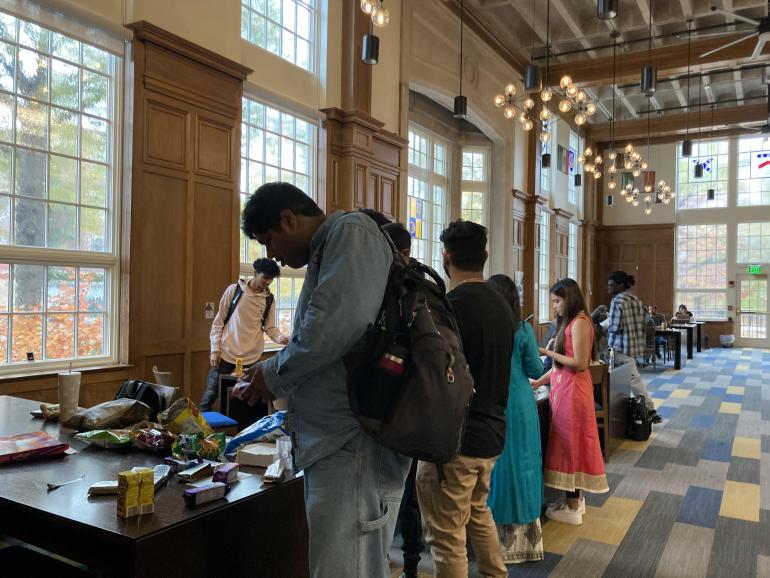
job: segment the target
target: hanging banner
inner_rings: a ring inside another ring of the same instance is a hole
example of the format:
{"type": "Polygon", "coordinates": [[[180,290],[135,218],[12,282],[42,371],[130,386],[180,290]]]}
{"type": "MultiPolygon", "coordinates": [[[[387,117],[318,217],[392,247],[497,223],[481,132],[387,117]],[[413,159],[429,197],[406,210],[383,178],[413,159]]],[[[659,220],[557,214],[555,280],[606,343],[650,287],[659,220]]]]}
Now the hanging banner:
{"type": "Polygon", "coordinates": [[[751,178],[765,178],[770,177],[770,152],[758,152],[752,153],[751,170],[751,178]]]}

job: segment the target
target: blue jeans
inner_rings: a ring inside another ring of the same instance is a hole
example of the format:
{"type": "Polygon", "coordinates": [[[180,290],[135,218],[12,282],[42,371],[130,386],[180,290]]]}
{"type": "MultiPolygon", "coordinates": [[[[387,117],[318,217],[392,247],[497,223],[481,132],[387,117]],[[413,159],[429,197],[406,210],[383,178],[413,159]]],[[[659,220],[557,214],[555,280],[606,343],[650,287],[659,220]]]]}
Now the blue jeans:
{"type": "Polygon", "coordinates": [[[315,578],[390,578],[387,554],[391,546],[405,479],[410,467],[411,460],[384,447],[368,435],[361,431],[335,453],[319,460],[304,470],[306,516],[309,530],[309,549],[310,577],[315,578]]]}
{"type": "MultiPolygon", "coordinates": [[[[234,371],[235,365],[222,359],[217,366],[212,367],[208,375],[206,389],[200,405],[200,411],[205,412],[212,411],[214,406],[219,400],[219,378],[221,374],[228,375],[234,371]]],[[[224,414],[224,408],[219,407],[219,411],[224,414]]],[[[245,365],[244,370],[248,369],[252,365],[245,365]]]]}

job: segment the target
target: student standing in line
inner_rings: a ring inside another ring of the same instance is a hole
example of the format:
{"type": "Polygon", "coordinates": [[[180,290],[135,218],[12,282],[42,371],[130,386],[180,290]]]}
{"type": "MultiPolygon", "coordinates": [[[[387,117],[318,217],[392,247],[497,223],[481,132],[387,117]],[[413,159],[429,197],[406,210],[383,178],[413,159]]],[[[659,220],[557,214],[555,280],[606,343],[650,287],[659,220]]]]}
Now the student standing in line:
{"type": "Polygon", "coordinates": [[[504,578],[508,576],[503,560],[497,531],[487,503],[491,471],[504,446],[506,426],[505,411],[507,403],[514,328],[511,310],[503,298],[485,282],[483,271],[487,258],[487,235],[485,227],[469,221],[457,220],[449,225],[442,233],[444,267],[453,288],[446,295],[454,310],[467,362],[474,380],[474,393],[460,453],[447,463],[440,465],[419,461],[416,482],[426,541],[430,547],[436,576],[440,578],[468,578],[467,537],[471,543],[482,575],[494,578],[504,578]]]}
{"type": "Polygon", "coordinates": [[[511,564],[544,559],[540,516],[543,499],[543,480],[540,429],[536,402],[528,379],[541,378],[544,369],[539,353],[535,334],[531,325],[521,320],[519,293],[513,280],[505,275],[493,275],[487,283],[508,302],[513,314],[515,332],[506,413],[507,428],[504,448],[492,471],[488,502],[500,536],[504,563],[511,564]]]}
{"type": "Polygon", "coordinates": [[[609,492],[596,424],[593,385],[588,365],[593,357],[593,329],[580,288],[574,280],[567,278],[556,283],[550,291],[559,326],[556,341],[555,352],[541,349],[540,353],[553,358],[554,368],[532,384],[534,388],[551,382],[550,398],[551,418],[548,442],[544,463],[544,482],[546,486],[565,491],[565,500],[549,506],[545,515],[552,520],[573,525],[581,525],[585,511],[585,501],[580,492],[604,493],[609,492]]]}

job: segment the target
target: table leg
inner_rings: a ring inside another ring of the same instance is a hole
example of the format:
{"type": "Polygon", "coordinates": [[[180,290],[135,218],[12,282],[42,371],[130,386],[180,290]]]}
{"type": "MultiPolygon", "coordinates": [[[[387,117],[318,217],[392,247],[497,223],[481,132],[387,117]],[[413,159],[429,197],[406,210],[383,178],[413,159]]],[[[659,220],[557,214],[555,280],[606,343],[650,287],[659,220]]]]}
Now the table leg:
{"type": "Polygon", "coordinates": [[[693,350],[694,332],[692,327],[687,327],[687,360],[693,359],[693,350]]]}
{"type": "Polygon", "coordinates": [[[674,351],[675,359],[675,369],[681,370],[681,333],[677,331],[674,338],[675,342],[675,353],[674,351]]]}
{"type": "Polygon", "coordinates": [[[696,328],[696,335],[697,333],[696,340],[697,352],[700,353],[702,352],[702,325],[698,324],[696,328]]]}

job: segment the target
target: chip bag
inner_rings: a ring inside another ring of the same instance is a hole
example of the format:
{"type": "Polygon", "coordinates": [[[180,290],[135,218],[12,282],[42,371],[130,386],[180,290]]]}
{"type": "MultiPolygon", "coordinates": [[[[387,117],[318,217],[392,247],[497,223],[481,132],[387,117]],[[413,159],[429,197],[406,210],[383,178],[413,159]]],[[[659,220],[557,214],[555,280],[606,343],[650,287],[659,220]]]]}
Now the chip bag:
{"type": "Polygon", "coordinates": [[[226,442],[224,433],[214,433],[205,437],[200,432],[192,434],[182,434],[178,436],[172,448],[173,455],[178,458],[192,459],[197,457],[209,460],[220,461],[224,453],[226,442]]]}
{"type": "Polygon", "coordinates": [[[126,447],[132,443],[127,430],[106,430],[102,429],[78,433],[74,435],[75,439],[104,448],[119,448],[126,447]]]}
{"type": "Polygon", "coordinates": [[[163,426],[171,432],[178,435],[183,434],[201,433],[207,436],[213,433],[213,431],[208,424],[197,407],[190,398],[180,398],[158,416],[161,424],[163,426]]]}
{"type": "Polygon", "coordinates": [[[140,449],[162,454],[168,454],[176,439],[175,435],[169,431],[164,429],[160,425],[149,422],[143,422],[134,426],[129,432],[130,438],[135,446],[140,449]]]}

